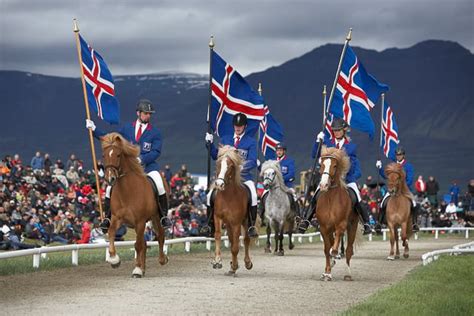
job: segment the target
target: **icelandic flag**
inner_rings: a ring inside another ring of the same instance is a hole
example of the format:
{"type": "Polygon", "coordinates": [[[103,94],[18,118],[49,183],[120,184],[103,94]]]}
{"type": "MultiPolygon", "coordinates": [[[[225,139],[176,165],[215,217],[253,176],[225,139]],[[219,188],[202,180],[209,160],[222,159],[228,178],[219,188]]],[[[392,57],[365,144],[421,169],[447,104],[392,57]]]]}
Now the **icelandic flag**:
{"type": "Polygon", "coordinates": [[[336,137],[335,136],[331,126],[334,118],[334,115],[331,113],[326,114],[328,115],[326,120],[325,123],[325,130],[324,128],[325,138],[332,140],[336,137]]]}
{"type": "Polygon", "coordinates": [[[330,110],[336,117],[342,118],[353,128],[369,134],[370,138],[373,138],[374,132],[374,124],[370,115],[370,111],[374,106],[382,92],[388,91],[388,86],[384,84],[379,83],[372,75],[368,74],[361,62],[358,59],[351,47],[348,45],[337,81],[337,85],[330,110]]]}
{"type": "Polygon", "coordinates": [[[267,109],[264,105],[263,97],[258,94],[232,66],[225,61],[214,51],[212,51],[212,64],[211,71],[212,85],[211,83],[212,98],[209,116],[212,130],[216,132],[218,136],[229,135],[233,135],[234,132],[232,119],[235,114],[242,113],[246,115],[248,119],[248,125],[245,133],[253,138],[257,131],[259,122],[265,117],[267,109]]]}
{"type": "Polygon", "coordinates": [[[103,59],[93,48],[89,46],[83,38],[80,36],[82,62],[82,66],[86,88],[89,108],[96,113],[99,118],[111,124],[118,124],[120,119],[119,108],[119,102],[115,96],[114,83],[112,75],[103,59]]]}
{"type": "Polygon", "coordinates": [[[381,148],[385,156],[390,159],[396,161],[395,150],[400,141],[398,135],[398,127],[395,121],[393,112],[390,106],[386,106],[383,110],[382,121],[382,131],[381,148]]]}
{"type": "Polygon", "coordinates": [[[276,150],[275,148],[277,144],[283,141],[283,130],[280,124],[276,121],[272,115],[268,112],[260,123],[259,138],[259,146],[266,160],[276,159],[276,150]]]}

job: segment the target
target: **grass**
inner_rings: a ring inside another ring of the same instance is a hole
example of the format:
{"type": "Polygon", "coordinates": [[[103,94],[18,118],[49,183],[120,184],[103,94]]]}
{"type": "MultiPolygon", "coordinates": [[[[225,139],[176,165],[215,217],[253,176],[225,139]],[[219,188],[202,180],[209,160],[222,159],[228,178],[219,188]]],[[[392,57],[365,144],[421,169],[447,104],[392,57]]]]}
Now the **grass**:
{"type": "Polygon", "coordinates": [[[384,290],[378,292],[366,301],[342,313],[341,315],[462,315],[474,315],[473,283],[474,279],[474,256],[470,255],[463,256],[444,256],[427,266],[421,266],[416,268],[402,281],[384,290]]]}

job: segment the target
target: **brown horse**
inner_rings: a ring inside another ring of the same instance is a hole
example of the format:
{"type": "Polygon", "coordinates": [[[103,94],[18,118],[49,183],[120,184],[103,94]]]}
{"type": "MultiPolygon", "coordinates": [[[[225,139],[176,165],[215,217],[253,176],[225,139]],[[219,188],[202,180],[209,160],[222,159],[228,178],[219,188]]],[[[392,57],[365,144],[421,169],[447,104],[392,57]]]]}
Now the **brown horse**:
{"type": "Polygon", "coordinates": [[[214,269],[222,268],[221,249],[222,224],[225,224],[230,242],[232,255],[231,268],[227,275],[235,275],[238,268],[237,256],[239,251],[240,244],[239,240],[242,228],[244,232],[245,261],[245,266],[249,271],[253,266],[249,254],[250,237],[248,235],[248,212],[249,194],[247,190],[241,182],[240,172],[242,163],[242,159],[234,147],[228,146],[224,146],[219,149],[216,167],[216,179],[213,187],[216,191],[214,199],[215,244],[215,257],[212,263],[214,269]]]}
{"type": "Polygon", "coordinates": [[[398,228],[401,228],[401,237],[404,248],[404,258],[409,258],[409,253],[408,240],[412,233],[411,216],[410,212],[412,195],[406,183],[406,177],[404,169],[400,164],[395,163],[391,163],[386,166],[385,171],[387,182],[388,190],[390,194],[386,202],[386,217],[387,223],[390,233],[390,239],[391,249],[387,260],[400,259],[399,242],[399,237],[398,228]],[[394,252],[394,246],[396,242],[396,252],[394,252]]]}
{"type": "MultiPolygon", "coordinates": [[[[138,147],[131,144],[118,133],[110,133],[101,138],[104,166],[105,164],[105,179],[108,185],[112,186],[112,192],[110,204],[111,210],[111,224],[108,231],[109,241],[109,251],[110,257],[108,261],[114,269],[120,265],[120,259],[116,252],[114,243],[116,231],[123,223],[135,228],[136,236],[135,248],[136,252],[135,268],[132,273],[132,277],[143,277],[145,272],[146,252],[146,243],[144,237],[145,225],[148,220],[152,221],[153,227],[155,232],[158,237],[159,247],[159,262],[162,266],[167,263],[168,259],[163,250],[165,235],[159,219],[159,206],[156,202],[153,189],[142,168],[137,159],[138,155],[140,151],[138,147]]],[[[165,181],[163,181],[166,192],[170,192],[165,181]]]]}
{"type": "Polygon", "coordinates": [[[347,241],[346,253],[347,273],[344,277],[344,280],[352,280],[350,265],[350,261],[353,254],[353,247],[358,229],[358,217],[356,213],[352,211],[351,199],[347,190],[344,178],[350,166],[350,161],[345,151],[334,148],[329,148],[323,147],[321,157],[321,166],[320,171],[321,175],[320,188],[320,193],[318,199],[316,213],[316,217],[320,225],[320,231],[324,240],[324,251],[326,258],[325,272],[321,274],[320,280],[332,281],[331,269],[335,263],[335,259],[338,255],[339,244],[343,235],[347,231],[348,240],[347,241]]]}

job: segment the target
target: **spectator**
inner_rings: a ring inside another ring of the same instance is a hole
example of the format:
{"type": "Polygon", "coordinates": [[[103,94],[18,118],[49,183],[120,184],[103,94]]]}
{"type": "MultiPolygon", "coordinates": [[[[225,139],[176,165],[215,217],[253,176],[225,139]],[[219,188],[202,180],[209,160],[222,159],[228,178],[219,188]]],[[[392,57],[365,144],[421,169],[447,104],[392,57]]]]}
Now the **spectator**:
{"type": "Polygon", "coordinates": [[[89,221],[85,220],[82,224],[81,237],[81,239],[76,242],[79,244],[86,244],[90,242],[91,234],[91,227],[89,221]]]}
{"type": "Polygon", "coordinates": [[[91,234],[90,243],[104,243],[106,242],[105,237],[105,235],[99,225],[97,222],[93,224],[93,230],[92,228],[91,234]]]}
{"type": "Polygon", "coordinates": [[[422,175],[419,175],[419,176],[415,184],[415,188],[418,197],[424,197],[426,189],[426,185],[423,179],[422,175]]]}
{"type": "Polygon", "coordinates": [[[455,179],[452,183],[452,184],[449,189],[449,190],[451,197],[451,201],[452,201],[456,204],[458,203],[458,199],[460,191],[459,185],[458,187],[456,180],[455,182],[455,179]]]}
{"type": "Polygon", "coordinates": [[[46,153],[44,157],[44,170],[47,172],[51,172],[51,170],[52,162],[48,153],[46,153]]]}
{"type": "Polygon", "coordinates": [[[79,175],[74,167],[75,166],[70,166],[68,171],[66,173],[66,177],[70,184],[71,183],[76,183],[79,179],[80,178],[79,175]]]}
{"type": "Polygon", "coordinates": [[[187,168],[185,164],[184,163],[181,167],[180,171],[179,172],[179,177],[183,178],[181,179],[186,179],[188,177],[188,173],[187,168]]]}
{"type": "Polygon", "coordinates": [[[66,164],[66,168],[68,171],[72,167],[75,169],[73,170],[77,170],[78,168],[79,163],[75,155],[76,154],[71,154],[69,159],[66,164]]]}
{"type": "Polygon", "coordinates": [[[169,165],[167,165],[169,164],[165,165],[165,169],[164,174],[165,178],[169,185],[172,177],[172,173],[169,165]]]}
{"type": "Polygon", "coordinates": [[[429,176],[429,180],[426,184],[426,194],[428,199],[430,203],[433,207],[438,207],[438,200],[437,196],[439,191],[439,185],[438,183],[433,176],[429,176]]]}
{"type": "Polygon", "coordinates": [[[31,166],[34,171],[39,171],[44,169],[44,158],[42,157],[40,152],[38,151],[32,159],[31,162],[31,166]]]}
{"type": "Polygon", "coordinates": [[[457,211],[457,209],[456,205],[452,199],[451,201],[447,206],[445,211],[449,219],[457,219],[456,213],[457,211]]]}

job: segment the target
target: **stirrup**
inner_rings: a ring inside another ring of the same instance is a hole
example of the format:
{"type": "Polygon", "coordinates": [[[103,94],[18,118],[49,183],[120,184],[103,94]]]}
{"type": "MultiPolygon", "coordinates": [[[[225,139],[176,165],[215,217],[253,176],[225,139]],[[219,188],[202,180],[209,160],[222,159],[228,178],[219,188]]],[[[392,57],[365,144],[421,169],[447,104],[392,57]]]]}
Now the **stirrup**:
{"type": "Polygon", "coordinates": [[[412,231],[415,232],[419,232],[420,231],[419,226],[415,223],[416,224],[412,224],[412,231]]]}
{"type": "Polygon", "coordinates": [[[365,223],[364,226],[364,230],[363,235],[365,235],[372,234],[374,231],[370,224],[365,223]]]}
{"type": "Polygon", "coordinates": [[[160,221],[161,226],[165,229],[171,228],[172,224],[170,220],[166,215],[165,217],[161,218],[160,221]]]}
{"type": "Polygon", "coordinates": [[[298,227],[298,229],[299,233],[300,233],[304,234],[309,227],[311,223],[310,222],[310,221],[305,219],[301,221],[298,227]]]}
{"type": "Polygon", "coordinates": [[[257,228],[254,226],[250,226],[248,229],[248,233],[249,237],[254,238],[252,237],[257,237],[259,236],[257,228]]]}
{"type": "Polygon", "coordinates": [[[103,219],[99,226],[104,234],[106,234],[107,233],[111,223],[110,219],[106,217],[106,218],[103,219]]]}

